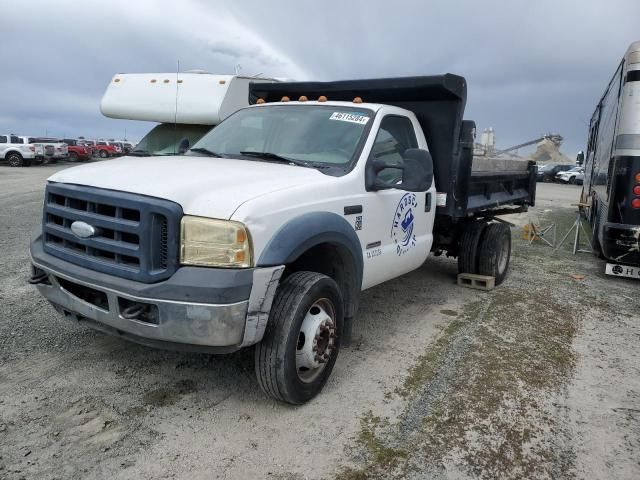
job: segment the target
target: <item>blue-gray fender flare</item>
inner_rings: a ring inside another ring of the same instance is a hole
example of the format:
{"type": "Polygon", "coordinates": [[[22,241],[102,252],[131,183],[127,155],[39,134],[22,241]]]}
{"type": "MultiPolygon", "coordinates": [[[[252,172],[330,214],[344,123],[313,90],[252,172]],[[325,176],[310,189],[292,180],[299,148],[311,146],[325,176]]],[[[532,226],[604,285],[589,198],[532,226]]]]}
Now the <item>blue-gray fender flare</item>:
{"type": "Polygon", "coordinates": [[[298,258],[306,251],[319,244],[328,243],[346,248],[350,253],[356,269],[355,276],[358,294],[362,284],[363,267],[364,263],[361,245],[353,226],[340,215],[329,212],[311,212],[297,217],[291,220],[284,225],[275,233],[262,252],[256,266],[273,266],[290,264],[298,258]]]}

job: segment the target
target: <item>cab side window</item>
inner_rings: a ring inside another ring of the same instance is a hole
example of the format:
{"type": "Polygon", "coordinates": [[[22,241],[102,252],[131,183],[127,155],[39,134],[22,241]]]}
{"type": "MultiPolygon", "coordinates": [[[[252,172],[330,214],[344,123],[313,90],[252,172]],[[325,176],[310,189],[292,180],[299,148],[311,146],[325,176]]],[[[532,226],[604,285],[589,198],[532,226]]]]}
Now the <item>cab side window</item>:
{"type": "MultiPolygon", "coordinates": [[[[400,164],[405,151],[410,148],[417,148],[418,145],[413,126],[409,119],[401,116],[390,115],[385,117],[382,121],[371,152],[371,159],[383,159],[386,161],[400,164]]],[[[394,168],[387,168],[379,172],[378,177],[386,183],[396,183],[402,181],[402,170],[394,168]]]]}
{"type": "Polygon", "coordinates": [[[1,136],[0,134],[0,143],[2,143],[6,144],[7,142],[7,136],[1,136]]]}
{"type": "Polygon", "coordinates": [[[12,135],[10,138],[10,143],[15,144],[23,144],[23,140],[21,138],[12,135]]]}

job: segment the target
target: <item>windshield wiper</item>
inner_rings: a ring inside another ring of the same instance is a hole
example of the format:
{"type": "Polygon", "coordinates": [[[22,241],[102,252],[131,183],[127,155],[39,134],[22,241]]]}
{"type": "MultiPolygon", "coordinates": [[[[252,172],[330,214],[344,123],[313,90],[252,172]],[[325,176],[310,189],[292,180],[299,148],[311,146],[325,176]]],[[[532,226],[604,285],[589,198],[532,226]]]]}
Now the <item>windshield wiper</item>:
{"type": "Polygon", "coordinates": [[[291,164],[304,167],[315,168],[307,162],[295,159],[284,157],[275,153],[267,152],[245,151],[241,151],[240,154],[246,156],[251,156],[271,161],[275,161],[281,163],[291,164]]]}
{"type": "Polygon", "coordinates": [[[200,147],[197,147],[189,149],[189,152],[201,153],[206,155],[207,156],[218,158],[223,158],[223,156],[217,153],[206,148],[200,147]]]}

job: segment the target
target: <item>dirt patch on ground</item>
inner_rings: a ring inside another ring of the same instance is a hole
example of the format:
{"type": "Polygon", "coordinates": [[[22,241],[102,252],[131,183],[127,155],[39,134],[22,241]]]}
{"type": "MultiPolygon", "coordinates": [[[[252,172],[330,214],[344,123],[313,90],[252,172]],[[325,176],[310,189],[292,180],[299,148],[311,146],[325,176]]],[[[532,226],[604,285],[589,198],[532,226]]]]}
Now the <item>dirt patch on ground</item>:
{"type": "MultiPolygon", "coordinates": [[[[569,245],[557,252],[537,242],[531,246],[519,237],[521,229],[514,231],[515,251],[512,273],[506,284],[477,301],[466,305],[463,312],[453,318],[419,358],[402,383],[393,393],[407,400],[405,408],[395,421],[369,414],[363,418],[359,455],[354,462],[343,467],[336,477],[341,480],[379,478],[507,478],[584,478],[589,469],[584,465],[598,460],[585,458],[580,443],[592,433],[586,428],[578,429],[572,395],[580,356],[576,343],[587,319],[608,317],[614,310],[619,315],[632,317],[633,304],[614,305],[609,294],[616,286],[604,284],[597,294],[589,284],[598,278],[590,257],[573,257],[568,251],[569,245]],[[579,281],[570,275],[580,271],[579,281]]],[[[636,433],[623,441],[616,456],[619,460],[627,454],[623,468],[614,467],[624,475],[615,478],[632,478],[639,466],[631,461],[633,446],[638,444],[637,416],[628,409],[626,427],[636,433]]],[[[542,221],[556,223],[559,232],[567,231],[574,217],[571,210],[556,210],[541,212],[542,221]]],[[[630,361],[626,367],[630,370],[637,369],[637,362],[630,361]]],[[[611,338],[611,331],[602,338],[611,338]]]]}

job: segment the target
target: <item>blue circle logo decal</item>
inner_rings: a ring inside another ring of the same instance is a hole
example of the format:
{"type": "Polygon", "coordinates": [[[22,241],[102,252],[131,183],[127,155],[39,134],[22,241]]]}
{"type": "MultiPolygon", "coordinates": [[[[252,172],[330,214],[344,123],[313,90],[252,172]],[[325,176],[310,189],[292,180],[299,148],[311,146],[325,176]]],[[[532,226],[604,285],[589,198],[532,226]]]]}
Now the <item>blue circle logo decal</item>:
{"type": "Polygon", "coordinates": [[[414,232],[415,222],[414,212],[418,205],[416,194],[410,193],[406,193],[400,200],[396,209],[393,220],[391,231],[391,237],[396,247],[396,252],[400,257],[416,245],[416,237],[414,232]]]}

